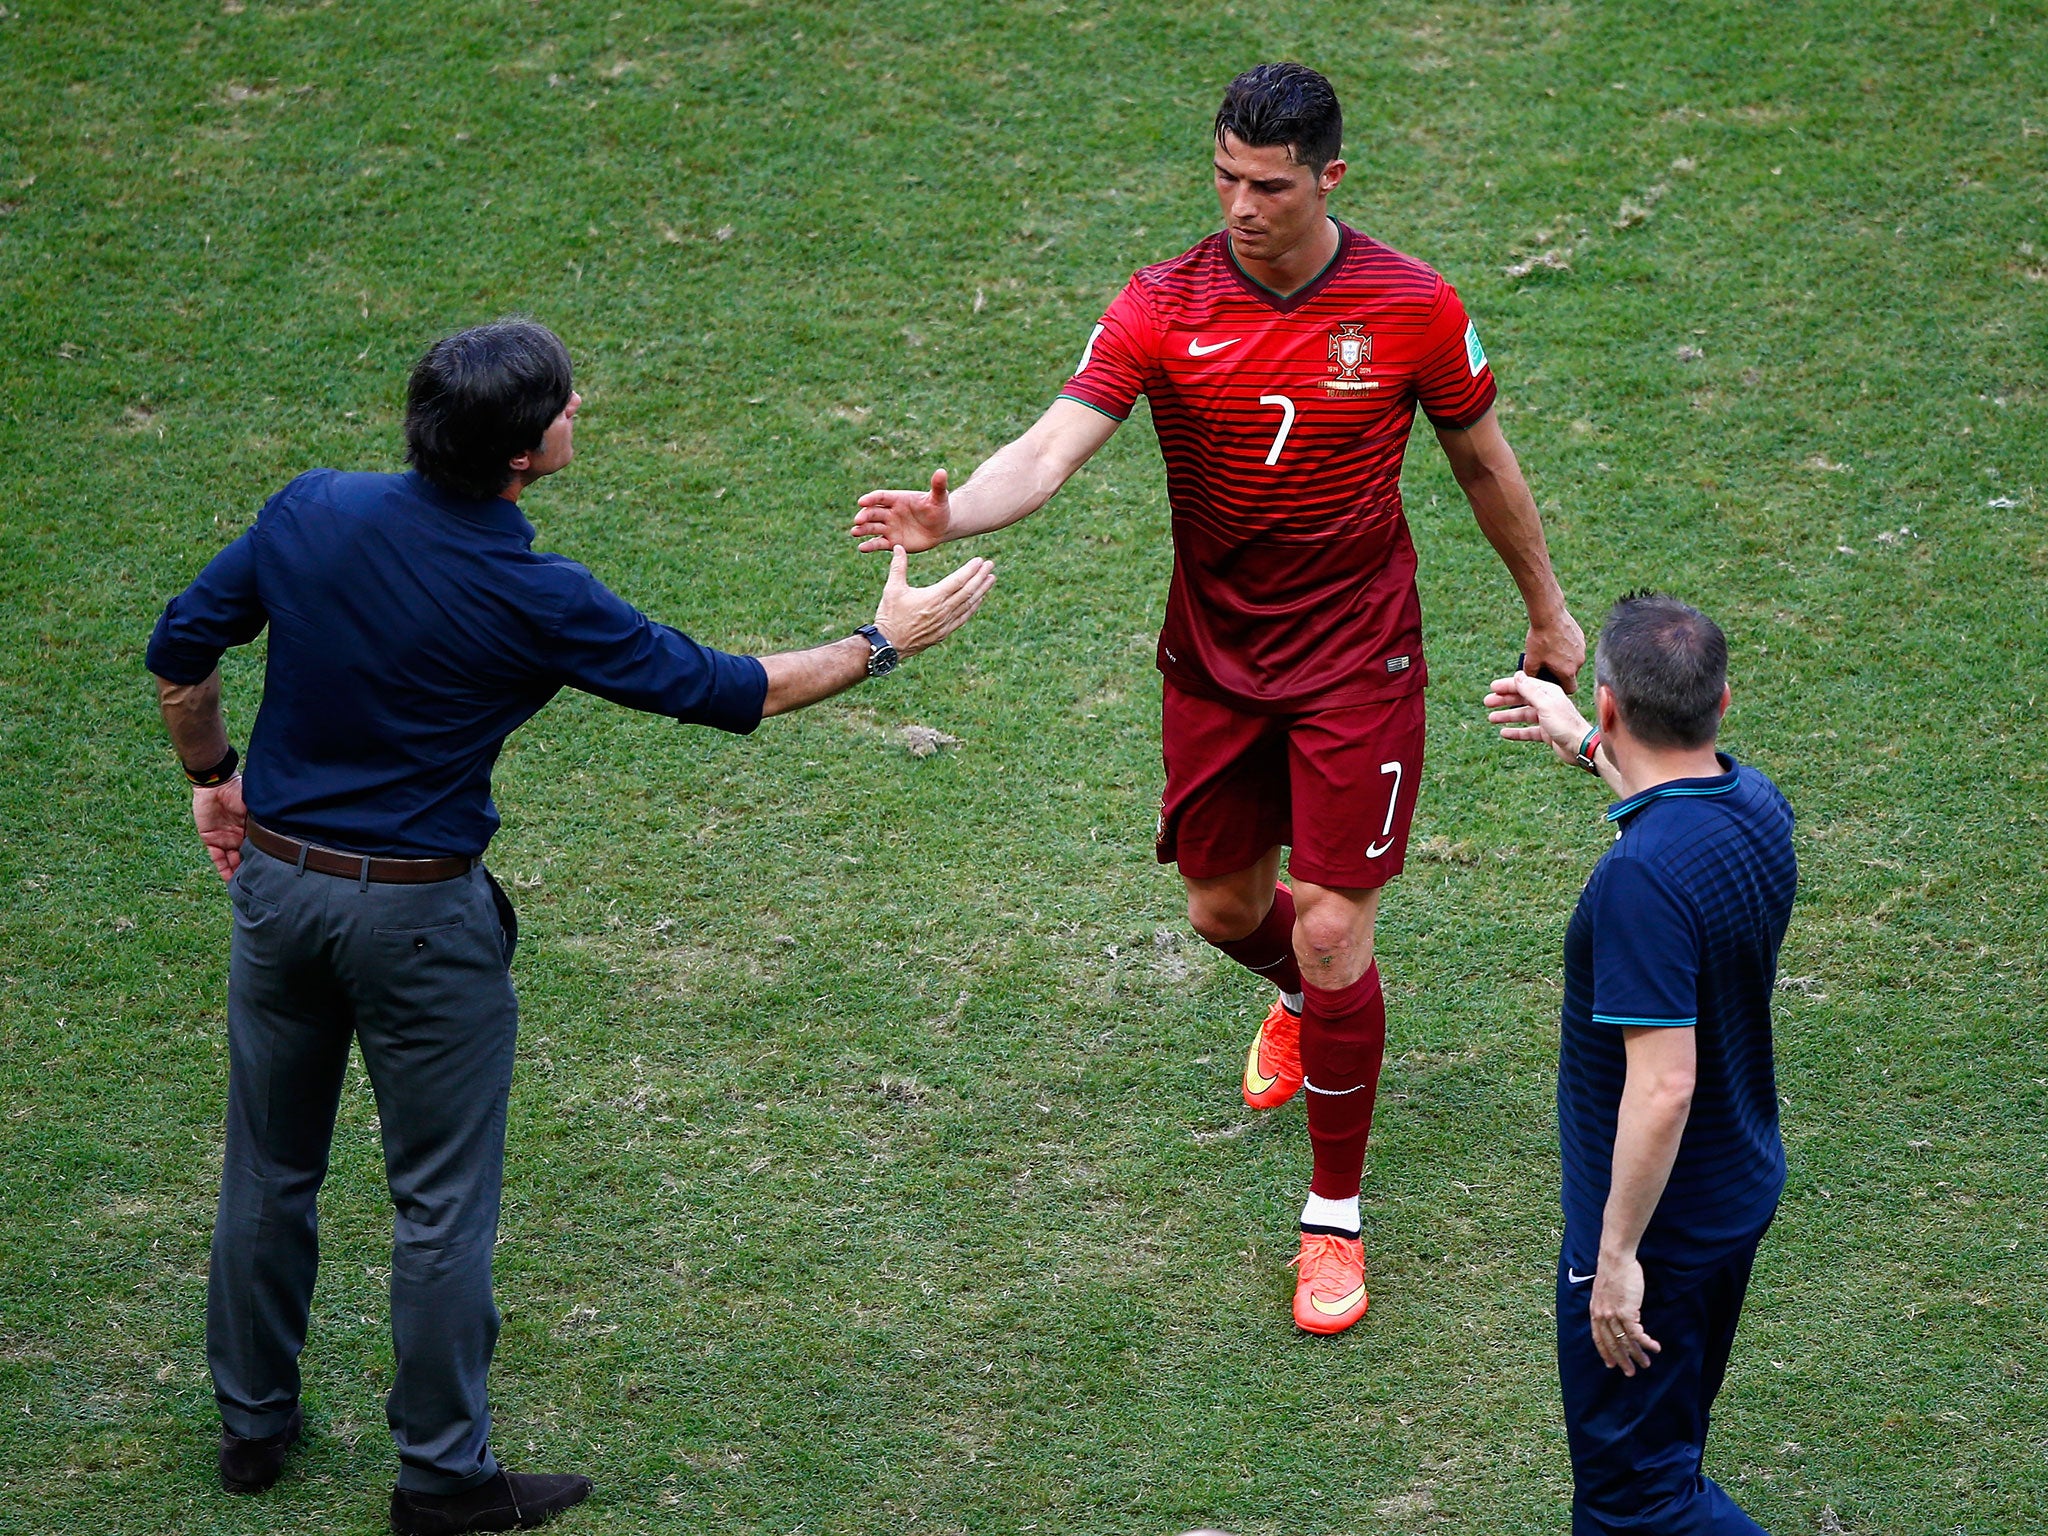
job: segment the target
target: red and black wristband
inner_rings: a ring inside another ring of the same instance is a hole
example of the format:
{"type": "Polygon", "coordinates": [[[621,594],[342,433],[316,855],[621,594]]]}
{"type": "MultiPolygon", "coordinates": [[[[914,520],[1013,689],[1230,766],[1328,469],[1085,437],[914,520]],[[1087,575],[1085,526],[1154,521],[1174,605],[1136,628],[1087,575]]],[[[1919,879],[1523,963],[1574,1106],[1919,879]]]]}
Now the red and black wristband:
{"type": "Polygon", "coordinates": [[[224,758],[210,768],[203,770],[194,770],[185,766],[184,771],[192,784],[200,788],[215,788],[230,782],[236,775],[239,763],[239,755],[234,747],[230,745],[224,758]]]}

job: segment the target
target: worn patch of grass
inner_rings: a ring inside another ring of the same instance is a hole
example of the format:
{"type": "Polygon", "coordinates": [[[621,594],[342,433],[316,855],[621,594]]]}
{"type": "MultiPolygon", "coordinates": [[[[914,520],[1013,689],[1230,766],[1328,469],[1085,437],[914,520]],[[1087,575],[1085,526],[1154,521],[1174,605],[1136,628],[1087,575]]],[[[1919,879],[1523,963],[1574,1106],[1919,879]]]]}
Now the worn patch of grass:
{"type": "MultiPolygon", "coordinates": [[[[564,332],[587,398],[577,465],[529,499],[544,535],[661,617],[734,649],[796,646],[859,622],[880,580],[840,534],[860,490],[974,462],[1040,410],[1124,275],[1211,229],[1204,129],[1221,83],[1257,58],[1300,56],[1332,74],[1351,109],[1345,217],[1450,273],[1477,317],[1580,617],[1641,581],[1680,591],[1724,619],[1738,655],[1729,745],[1776,776],[1801,814],[1802,899],[1787,948],[1779,1051],[1793,1182],[1759,1271],[1709,1464],[1773,1531],[2011,1533],[2048,1502],[2043,1289],[2044,764],[2036,735],[2044,636],[2044,43],[2038,15],[1965,6],[840,4],[8,3],[0,31],[0,302],[9,316],[0,543],[0,801],[0,1530],[377,1530],[391,1463],[384,1432],[386,1227],[369,1094],[352,1083],[330,1182],[302,1456],[262,1501],[215,1493],[200,1318],[224,1068],[225,903],[193,845],[139,668],[154,612],[294,472],[392,463],[404,367],[432,333],[517,307],[564,332]]],[[[1157,455],[1138,421],[1042,515],[989,541],[1003,585],[971,633],[887,682],[735,742],[564,697],[507,750],[497,866],[526,922],[494,1396],[508,1460],[591,1469],[602,1487],[572,1531],[1532,1531],[1560,1529],[1568,1482],[1550,1358],[1556,946],[1580,877],[1602,847],[1596,791],[1490,739],[1475,701],[1518,637],[1511,593],[1424,433],[1407,478],[1431,631],[1430,766],[1413,859],[1382,920],[1395,1036],[1368,1182],[1373,1312],[1334,1342],[1293,1334],[1283,1267],[1306,1160],[1299,1109],[1252,1118],[1234,1092],[1256,988],[1185,933],[1174,878],[1151,863],[1158,688],[1149,662],[1170,560],[1157,455]],[[959,738],[926,760],[904,750],[908,723],[959,738]]],[[[239,736],[258,696],[260,655],[226,666],[239,736]]]]}

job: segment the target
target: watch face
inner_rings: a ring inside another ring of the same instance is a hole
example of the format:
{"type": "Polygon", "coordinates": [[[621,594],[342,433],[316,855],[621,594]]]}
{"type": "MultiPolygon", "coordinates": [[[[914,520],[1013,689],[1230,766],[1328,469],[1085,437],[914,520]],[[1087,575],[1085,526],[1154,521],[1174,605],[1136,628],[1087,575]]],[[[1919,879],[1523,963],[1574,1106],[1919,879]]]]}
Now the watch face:
{"type": "Polygon", "coordinates": [[[871,624],[861,626],[858,633],[868,641],[871,651],[867,664],[867,674],[870,678],[884,676],[899,664],[901,657],[896,648],[878,628],[871,624]]]}

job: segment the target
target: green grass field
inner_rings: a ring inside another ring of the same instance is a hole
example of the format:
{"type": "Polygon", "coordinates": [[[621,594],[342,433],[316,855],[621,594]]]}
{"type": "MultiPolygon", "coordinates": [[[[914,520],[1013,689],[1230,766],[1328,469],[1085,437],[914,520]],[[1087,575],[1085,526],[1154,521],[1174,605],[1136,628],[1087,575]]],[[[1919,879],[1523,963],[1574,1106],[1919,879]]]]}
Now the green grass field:
{"type": "MultiPolygon", "coordinates": [[[[225,896],[197,846],[140,661],[154,614],[280,483],[308,466],[391,467],[405,370],[433,334],[518,308],[569,339],[586,399],[577,464],[524,503],[543,535],[661,618],[735,650],[807,645],[867,617],[883,572],[842,536],[860,491],[974,463],[1039,412],[1126,274],[1213,229],[1206,128],[1223,82],[1252,61],[1297,56],[1332,75],[1349,110],[1344,218],[1444,269],[1477,317],[1569,597],[1588,628],[1625,587],[1661,584],[1722,618],[1737,656],[1727,745],[1777,778],[1800,814],[1801,899],[1785,954],[1778,1055],[1792,1173],[1717,1417],[1709,1467],[1773,1533],[2008,1536],[2048,1519],[2046,779],[2037,723],[2047,665],[2048,15],[2039,4],[998,4],[9,0],[0,12],[0,744],[0,1532],[374,1532],[384,1521],[388,1228],[369,1092],[354,1073],[330,1182],[302,1454],[261,1500],[216,1491],[201,1311],[224,1084],[225,896]]],[[[1394,1034],[1366,1190],[1373,1311],[1338,1340],[1298,1337],[1285,1311],[1307,1144],[1299,1106],[1256,1119],[1235,1089],[1259,988],[1187,932],[1175,876],[1153,862],[1158,683],[1150,658],[1170,561],[1157,449],[1138,420],[1039,517],[984,542],[1003,578],[973,629],[892,679],[735,741],[565,695],[507,749],[494,860],[525,920],[494,1400],[506,1460],[600,1479],[565,1532],[1559,1532],[1570,1488],[1549,1338],[1557,1172],[1552,1107],[1560,933],[1604,835],[1596,786],[1490,738],[1477,700],[1520,638],[1514,598],[1424,430],[1407,474],[1431,634],[1429,771],[1411,863],[1381,922],[1394,1034]],[[918,761],[899,734],[916,722],[961,742],[918,761]]],[[[258,702],[260,654],[225,668],[237,740],[258,702]]]]}

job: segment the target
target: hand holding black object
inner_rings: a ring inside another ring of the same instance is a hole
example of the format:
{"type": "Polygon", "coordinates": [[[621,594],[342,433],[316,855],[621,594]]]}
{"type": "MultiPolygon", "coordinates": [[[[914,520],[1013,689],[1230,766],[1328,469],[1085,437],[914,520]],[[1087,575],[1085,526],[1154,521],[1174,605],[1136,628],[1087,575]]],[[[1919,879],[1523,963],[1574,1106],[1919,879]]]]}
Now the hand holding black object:
{"type": "Polygon", "coordinates": [[[1540,624],[1533,616],[1526,636],[1520,666],[1526,672],[1532,659],[1535,663],[1534,677],[1555,683],[1568,693],[1575,692],[1579,674],[1586,658],[1586,645],[1583,631],[1569,613],[1560,606],[1540,624]]]}

